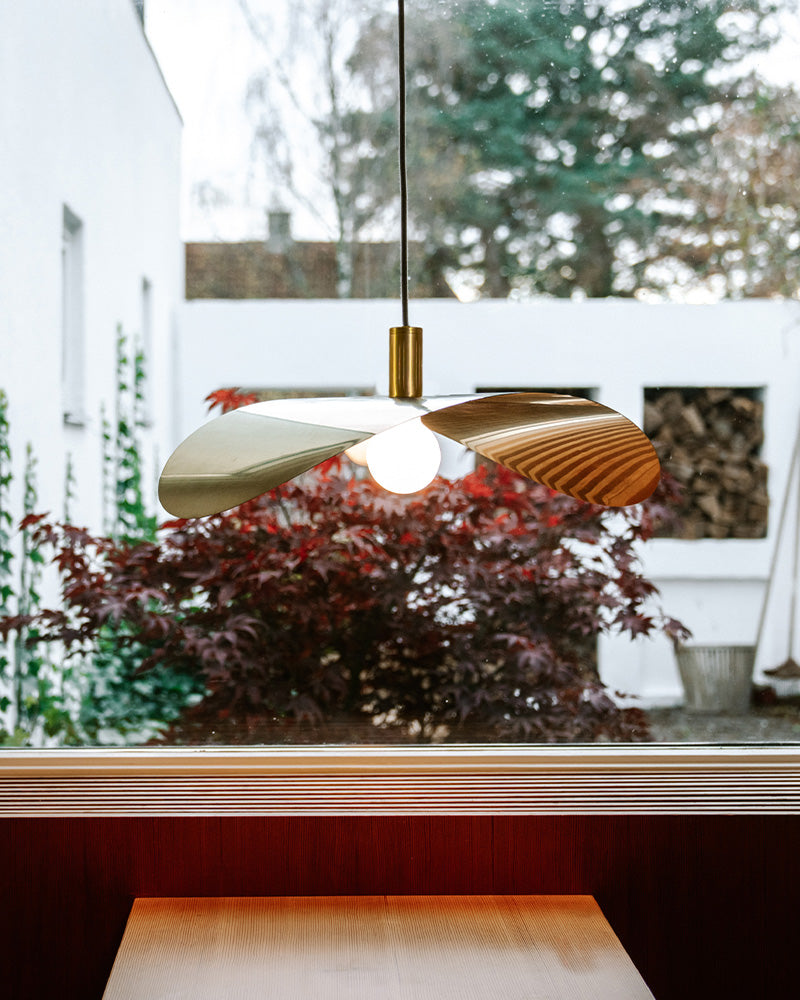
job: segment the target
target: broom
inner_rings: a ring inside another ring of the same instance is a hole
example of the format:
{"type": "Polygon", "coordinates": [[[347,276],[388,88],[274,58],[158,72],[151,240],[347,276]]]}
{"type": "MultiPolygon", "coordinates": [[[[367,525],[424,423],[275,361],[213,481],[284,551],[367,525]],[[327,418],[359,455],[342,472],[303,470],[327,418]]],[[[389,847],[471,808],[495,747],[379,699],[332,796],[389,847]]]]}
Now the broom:
{"type": "MultiPolygon", "coordinates": [[[[800,679],[800,666],[792,655],[794,645],[795,617],[798,583],[798,570],[800,566],[800,490],[797,492],[798,509],[795,524],[792,564],[791,588],[787,659],[778,666],[763,670],[764,675],[780,680],[789,680],[800,679]]],[[[757,654],[763,630],[770,593],[778,558],[780,542],[783,532],[790,492],[800,454],[800,427],[798,429],[788,473],[776,537],[776,541],[761,610],[756,639],[755,652],[757,654]]]]}

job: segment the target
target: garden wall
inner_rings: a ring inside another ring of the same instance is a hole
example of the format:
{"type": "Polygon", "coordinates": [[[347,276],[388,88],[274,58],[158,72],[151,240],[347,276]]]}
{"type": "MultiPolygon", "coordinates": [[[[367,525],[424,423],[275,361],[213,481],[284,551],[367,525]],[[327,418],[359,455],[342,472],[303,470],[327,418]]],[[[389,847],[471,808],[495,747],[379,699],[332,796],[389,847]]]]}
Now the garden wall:
{"type": "MultiPolygon", "coordinates": [[[[412,304],[411,322],[425,328],[425,393],[469,393],[480,387],[516,389],[586,387],[594,398],[643,423],[645,394],[664,387],[742,387],[763,402],[763,442],[758,459],[767,466],[768,514],[765,538],[657,538],[642,553],[645,569],[661,589],[666,610],[685,621],[699,643],[752,644],[755,640],[770,568],[778,541],[779,550],[757,667],[774,667],[787,658],[793,541],[797,512],[798,483],[792,483],[781,539],[777,533],[800,411],[800,303],[756,300],[710,305],[648,304],[624,300],[453,303],[425,299],[412,304]]],[[[316,392],[369,389],[385,394],[388,380],[388,327],[399,322],[398,307],[390,301],[197,301],[185,303],[179,311],[176,397],[178,440],[205,419],[204,395],[220,387],[300,389],[316,392]]],[[[629,641],[608,638],[599,650],[601,672],[611,687],[640,696],[646,705],[678,703],[682,693],[671,647],[664,639],[629,641]]],[[[470,466],[473,458],[454,445],[447,449],[442,472],[454,476],[470,466]]]]}

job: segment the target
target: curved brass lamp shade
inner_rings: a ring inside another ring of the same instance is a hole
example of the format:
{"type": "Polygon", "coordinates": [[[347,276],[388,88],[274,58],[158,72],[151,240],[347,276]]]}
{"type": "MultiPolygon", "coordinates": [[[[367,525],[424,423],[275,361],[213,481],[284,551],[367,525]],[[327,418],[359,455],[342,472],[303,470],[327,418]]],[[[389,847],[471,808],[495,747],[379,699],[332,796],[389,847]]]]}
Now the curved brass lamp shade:
{"type": "Polygon", "coordinates": [[[635,504],[653,492],[661,474],[655,451],[646,436],[629,420],[607,406],[575,397],[541,393],[402,398],[363,397],[278,400],[252,404],[212,420],[190,435],[169,458],[159,482],[159,498],[165,509],[179,518],[215,514],[254,498],[381,431],[418,417],[429,428],[533,480],[576,498],[612,506],[635,504]]]}

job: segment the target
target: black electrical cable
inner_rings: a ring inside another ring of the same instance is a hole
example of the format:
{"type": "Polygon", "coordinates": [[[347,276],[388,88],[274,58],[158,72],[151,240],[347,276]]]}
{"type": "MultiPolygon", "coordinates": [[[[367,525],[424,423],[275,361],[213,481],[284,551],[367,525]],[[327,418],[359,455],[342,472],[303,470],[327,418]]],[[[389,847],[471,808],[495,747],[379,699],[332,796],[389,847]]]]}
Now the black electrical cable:
{"type": "Polygon", "coordinates": [[[409,326],[409,303],[408,244],[408,205],[406,147],[406,89],[405,66],[405,31],[404,0],[398,0],[398,52],[399,74],[399,161],[400,187],[401,283],[402,322],[404,326],[409,326]]]}

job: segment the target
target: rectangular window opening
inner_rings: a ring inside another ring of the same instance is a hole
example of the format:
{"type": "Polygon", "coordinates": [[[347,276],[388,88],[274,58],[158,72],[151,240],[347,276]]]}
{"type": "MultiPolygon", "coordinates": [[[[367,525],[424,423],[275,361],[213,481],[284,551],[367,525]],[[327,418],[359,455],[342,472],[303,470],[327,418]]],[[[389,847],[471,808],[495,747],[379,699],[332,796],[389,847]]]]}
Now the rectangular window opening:
{"type": "Polygon", "coordinates": [[[61,368],[63,420],[66,425],[81,426],[85,423],[84,381],[85,347],[84,258],[84,229],[82,221],[67,205],[63,206],[61,264],[62,294],[62,364],[61,368]]]}

